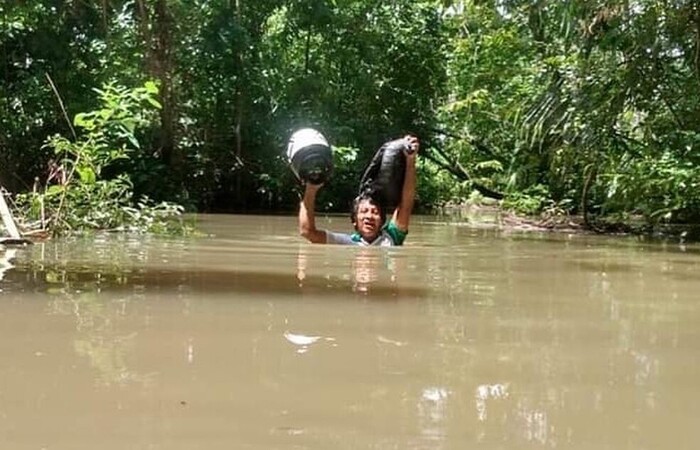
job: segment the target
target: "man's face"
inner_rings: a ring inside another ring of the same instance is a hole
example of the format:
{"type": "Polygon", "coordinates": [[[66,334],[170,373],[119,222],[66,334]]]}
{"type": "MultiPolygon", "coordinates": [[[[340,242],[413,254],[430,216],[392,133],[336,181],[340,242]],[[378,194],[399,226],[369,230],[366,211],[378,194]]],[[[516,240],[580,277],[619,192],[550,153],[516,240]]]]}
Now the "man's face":
{"type": "Polygon", "coordinates": [[[355,226],[356,229],[365,240],[369,242],[373,241],[379,234],[382,226],[381,219],[380,208],[369,200],[367,199],[362,199],[358,205],[355,226]]]}

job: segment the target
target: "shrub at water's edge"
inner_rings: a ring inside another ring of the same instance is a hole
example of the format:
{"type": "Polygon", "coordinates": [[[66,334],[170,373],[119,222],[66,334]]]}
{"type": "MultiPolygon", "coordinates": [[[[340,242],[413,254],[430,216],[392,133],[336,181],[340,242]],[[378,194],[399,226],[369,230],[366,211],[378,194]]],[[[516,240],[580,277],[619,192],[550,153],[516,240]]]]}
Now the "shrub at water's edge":
{"type": "Polygon", "coordinates": [[[150,81],[139,87],[129,88],[108,84],[94,91],[98,94],[100,107],[94,111],[76,114],[73,123],[74,128],[72,140],[59,134],[46,138],[45,147],[52,150],[55,157],[49,162],[48,173],[43,183],[36,179],[33,191],[18,195],[15,200],[17,218],[26,231],[43,230],[55,235],[101,230],[153,233],[183,233],[191,230],[182,219],[183,207],[170,202],[157,203],[146,197],[135,198],[131,176],[118,168],[120,161],[127,161],[141,151],[136,132],[150,126],[160,105],[156,99],[159,87],[150,81]]]}

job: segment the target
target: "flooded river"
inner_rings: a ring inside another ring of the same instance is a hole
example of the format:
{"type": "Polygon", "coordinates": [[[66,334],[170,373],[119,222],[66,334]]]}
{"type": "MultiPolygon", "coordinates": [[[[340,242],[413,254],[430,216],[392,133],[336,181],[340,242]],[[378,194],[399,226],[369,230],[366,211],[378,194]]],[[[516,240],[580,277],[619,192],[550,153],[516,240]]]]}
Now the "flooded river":
{"type": "MultiPolygon", "coordinates": [[[[700,346],[700,248],[597,236],[507,233],[421,217],[414,222],[405,247],[386,249],[309,245],[297,237],[294,217],[204,216],[197,225],[206,235],[190,238],[129,237],[114,235],[99,238],[54,240],[19,250],[4,250],[0,268],[0,449],[136,449],[140,450],[215,449],[696,449],[700,442],[700,346]]],[[[350,226],[346,217],[320,220],[322,225],[341,232],[350,226]]]]}

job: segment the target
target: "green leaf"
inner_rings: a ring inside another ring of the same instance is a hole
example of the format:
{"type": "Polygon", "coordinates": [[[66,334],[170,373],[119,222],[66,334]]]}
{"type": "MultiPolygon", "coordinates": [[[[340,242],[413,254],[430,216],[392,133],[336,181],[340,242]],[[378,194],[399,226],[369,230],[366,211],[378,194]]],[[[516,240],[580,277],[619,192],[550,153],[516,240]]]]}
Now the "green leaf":
{"type": "Polygon", "coordinates": [[[153,81],[147,81],[144,85],[144,86],[146,90],[149,94],[158,94],[159,90],[157,84],[153,81]]]}
{"type": "Polygon", "coordinates": [[[79,175],[81,182],[87,184],[95,184],[96,180],[96,176],[94,171],[88,167],[78,167],[76,169],[79,175]]]}
{"type": "Polygon", "coordinates": [[[51,185],[46,189],[46,193],[47,197],[53,197],[62,194],[65,190],[65,186],[61,185],[51,185]]]}
{"type": "Polygon", "coordinates": [[[149,103],[153,106],[158,109],[161,109],[162,107],[161,103],[151,97],[147,97],[146,100],[149,103]]]}
{"type": "Polygon", "coordinates": [[[79,113],[75,115],[73,123],[75,126],[83,128],[90,130],[94,127],[94,120],[90,119],[91,115],[88,113],[79,113]]]}

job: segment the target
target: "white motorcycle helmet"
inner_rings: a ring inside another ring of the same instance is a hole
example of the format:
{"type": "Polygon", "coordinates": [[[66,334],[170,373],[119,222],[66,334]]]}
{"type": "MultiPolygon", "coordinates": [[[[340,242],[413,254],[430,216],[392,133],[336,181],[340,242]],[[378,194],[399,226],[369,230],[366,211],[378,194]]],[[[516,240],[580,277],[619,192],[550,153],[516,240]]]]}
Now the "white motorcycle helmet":
{"type": "Polygon", "coordinates": [[[331,146],[322,134],[316,130],[311,128],[303,128],[294,132],[290,138],[287,148],[287,154],[292,170],[299,180],[316,184],[324,183],[329,177],[332,172],[333,167],[331,146]]]}

